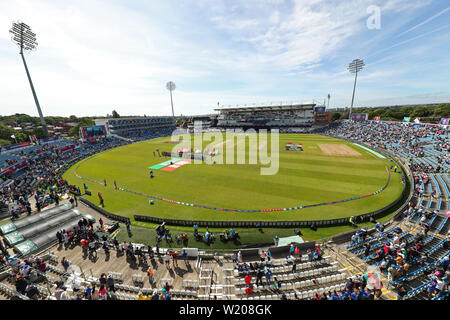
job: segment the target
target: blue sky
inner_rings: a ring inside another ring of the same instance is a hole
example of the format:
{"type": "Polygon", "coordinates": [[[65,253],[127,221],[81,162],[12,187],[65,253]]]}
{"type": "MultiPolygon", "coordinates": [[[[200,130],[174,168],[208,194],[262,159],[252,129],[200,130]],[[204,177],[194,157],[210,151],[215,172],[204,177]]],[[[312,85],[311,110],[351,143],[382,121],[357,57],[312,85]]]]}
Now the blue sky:
{"type": "Polygon", "coordinates": [[[12,42],[8,32],[13,21],[19,20],[29,24],[38,37],[39,48],[26,57],[44,115],[105,115],[115,109],[122,115],[169,115],[171,111],[169,94],[165,87],[166,81],[175,81],[177,88],[174,93],[175,114],[210,114],[218,103],[223,107],[298,102],[322,101],[331,93],[330,107],[345,107],[350,105],[354,78],[347,70],[348,63],[356,58],[365,59],[366,67],[358,77],[355,106],[371,106],[441,102],[450,102],[450,2],[446,0],[356,0],[255,0],[239,1],[229,0],[103,1],[87,0],[83,1],[3,0],[0,5],[0,114],[26,113],[38,115],[17,48],[12,42]],[[380,12],[380,28],[369,28],[367,23],[375,21],[373,7],[380,12]]]}

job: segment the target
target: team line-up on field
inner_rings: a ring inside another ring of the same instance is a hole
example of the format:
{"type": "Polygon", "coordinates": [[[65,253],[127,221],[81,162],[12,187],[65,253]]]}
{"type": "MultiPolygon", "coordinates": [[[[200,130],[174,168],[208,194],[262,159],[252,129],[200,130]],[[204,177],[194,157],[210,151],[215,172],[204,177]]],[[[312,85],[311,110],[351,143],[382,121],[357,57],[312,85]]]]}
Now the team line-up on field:
{"type": "Polygon", "coordinates": [[[267,130],[261,130],[257,133],[254,129],[249,129],[242,132],[229,131],[221,132],[209,132],[205,133],[194,127],[194,131],[193,140],[191,135],[182,130],[175,130],[171,137],[171,142],[179,142],[172,149],[172,155],[181,155],[184,153],[202,154],[202,150],[203,142],[207,142],[213,140],[214,142],[207,145],[204,153],[208,156],[202,157],[197,157],[193,156],[192,164],[200,164],[204,163],[209,164],[254,164],[271,165],[268,167],[261,167],[260,172],[261,175],[274,175],[278,173],[279,167],[279,129],[274,129],[270,130],[270,154],[269,156],[267,130]],[[246,162],[246,151],[248,148],[248,162],[246,162]],[[245,142],[248,137],[248,144],[245,142]],[[224,145],[226,152],[224,154],[224,145]]]}

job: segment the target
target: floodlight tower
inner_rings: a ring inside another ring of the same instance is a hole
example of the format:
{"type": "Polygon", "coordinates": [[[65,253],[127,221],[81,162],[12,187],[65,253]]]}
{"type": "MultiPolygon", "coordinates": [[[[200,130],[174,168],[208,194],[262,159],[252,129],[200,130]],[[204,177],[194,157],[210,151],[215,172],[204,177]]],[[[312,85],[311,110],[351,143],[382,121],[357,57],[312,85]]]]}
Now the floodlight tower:
{"type": "Polygon", "coordinates": [[[353,92],[352,99],[349,116],[349,119],[351,119],[352,110],[354,99],[356,85],[357,77],[358,72],[359,72],[363,69],[364,65],[365,65],[363,60],[361,59],[355,59],[349,64],[348,69],[350,73],[355,73],[355,78],[353,92]]]}
{"type": "Polygon", "coordinates": [[[171,103],[172,111],[173,118],[175,118],[174,113],[173,105],[172,94],[172,90],[173,92],[176,88],[176,86],[174,82],[170,81],[166,84],[166,87],[170,92],[171,103]]]}
{"type": "Polygon", "coordinates": [[[9,31],[12,35],[12,41],[18,45],[20,49],[20,53],[26,72],[30,85],[35,102],[39,115],[41,123],[45,136],[45,137],[49,137],[48,132],[47,126],[40,107],[38,99],[36,94],[26,62],[23,54],[24,50],[29,51],[35,50],[38,44],[36,41],[36,34],[32,32],[29,26],[22,22],[13,22],[13,26],[9,31]]]}

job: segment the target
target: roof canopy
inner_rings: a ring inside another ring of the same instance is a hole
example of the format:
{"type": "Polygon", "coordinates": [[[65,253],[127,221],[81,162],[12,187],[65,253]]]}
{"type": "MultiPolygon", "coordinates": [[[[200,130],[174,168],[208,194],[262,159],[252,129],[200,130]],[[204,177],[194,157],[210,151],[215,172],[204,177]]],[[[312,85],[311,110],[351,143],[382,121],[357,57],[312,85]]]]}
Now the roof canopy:
{"type": "Polygon", "coordinates": [[[287,105],[273,106],[251,107],[230,108],[226,108],[214,109],[215,111],[219,111],[224,113],[229,112],[245,112],[272,111],[293,110],[297,110],[308,109],[313,108],[316,104],[310,103],[312,104],[307,104],[287,105]]]}

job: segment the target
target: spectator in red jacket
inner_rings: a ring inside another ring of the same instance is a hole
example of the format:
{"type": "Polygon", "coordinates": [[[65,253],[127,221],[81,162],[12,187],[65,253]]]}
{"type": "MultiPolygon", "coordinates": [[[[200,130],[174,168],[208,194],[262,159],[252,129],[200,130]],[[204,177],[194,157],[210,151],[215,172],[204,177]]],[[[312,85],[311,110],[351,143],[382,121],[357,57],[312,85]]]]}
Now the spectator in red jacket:
{"type": "Polygon", "coordinates": [[[250,286],[252,278],[253,277],[249,274],[248,274],[244,277],[245,283],[248,285],[246,286],[250,286]]]}

